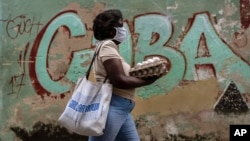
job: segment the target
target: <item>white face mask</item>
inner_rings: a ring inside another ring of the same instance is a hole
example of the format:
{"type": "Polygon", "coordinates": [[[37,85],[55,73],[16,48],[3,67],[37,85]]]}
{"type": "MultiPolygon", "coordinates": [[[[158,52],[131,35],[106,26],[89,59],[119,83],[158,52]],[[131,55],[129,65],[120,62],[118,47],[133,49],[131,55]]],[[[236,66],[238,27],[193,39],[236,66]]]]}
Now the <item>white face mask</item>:
{"type": "Polygon", "coordinates": [[[123,27],[114,27],[116,30],[116,34],[114,38],[113,39],[121,43],[126,39],[126,29],[123,27]]]}

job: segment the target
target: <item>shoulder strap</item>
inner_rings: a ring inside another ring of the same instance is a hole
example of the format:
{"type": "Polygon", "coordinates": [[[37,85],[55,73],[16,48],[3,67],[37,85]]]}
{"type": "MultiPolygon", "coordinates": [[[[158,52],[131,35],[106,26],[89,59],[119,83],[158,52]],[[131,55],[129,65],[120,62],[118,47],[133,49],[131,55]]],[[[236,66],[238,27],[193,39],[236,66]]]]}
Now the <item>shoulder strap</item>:
{"type": "MultiPolygon", "coordinates": [[[[103,44],[104,44],[104,42],[102,43],[101,44],[97,50],[95,52],[92,59],[89,67],[86,73],[86,79],[88,80],[91,69],[94,61],[96,57],[99,53],[103,44]]],[[[105,83],[107,79],[107,76],[106,76],[103,83],[105,83]]]]}
{"type": "Polygon", "coordinates": [[[94,61],[96,57],[99,53],[101,48],[101,45],[104,43],[102,43],[98,49],[96,52],[95,50],[95,52],[92,59],[88,69],[86,73],[86,79],[88,80],[89,75],[94,61]]]}

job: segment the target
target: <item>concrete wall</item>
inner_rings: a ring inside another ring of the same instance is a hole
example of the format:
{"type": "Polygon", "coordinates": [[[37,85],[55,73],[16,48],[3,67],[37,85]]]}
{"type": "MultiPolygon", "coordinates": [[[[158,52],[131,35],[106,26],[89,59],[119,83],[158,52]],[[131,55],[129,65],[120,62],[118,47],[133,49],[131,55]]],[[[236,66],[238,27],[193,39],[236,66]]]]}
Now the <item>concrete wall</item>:
{"type": "Polygon", "coordinates": [[[129,0],[123,1],[112,0],[94,1],[90,0],[60,1],[45,0],[41,1],[27,0],[20,1],[16,0],[0,0],[0,84],[0,141],[63,140],[62,138],[69,140],[84,140],[88,138],[69,133],[57,124],[57,119],[63,110],[78,77],[85,74],[86,69],[89,65],[95,43],[92,31],[92,21],[96,14],[105,9],[116,8],[123,12],[125,26],[128,30],[128,39],[120,45],[120,52],[131,65],[141,62],[147,55],[158,55],[166,58],[171,63],[169,73],[150,86],[137,89],[136,94],[137,105],[133,112],[140,136],[143,141],[192,140],[229,140],[229,124],[246,124],[250,122],[248,108],[250,104],[249,100],[250,82],[250,50],[250,31],[249,27],[250,21],[250,0],[191,0],[187,1],[179,0],[156,0],[152,1],[144,0],[129,0]]]}

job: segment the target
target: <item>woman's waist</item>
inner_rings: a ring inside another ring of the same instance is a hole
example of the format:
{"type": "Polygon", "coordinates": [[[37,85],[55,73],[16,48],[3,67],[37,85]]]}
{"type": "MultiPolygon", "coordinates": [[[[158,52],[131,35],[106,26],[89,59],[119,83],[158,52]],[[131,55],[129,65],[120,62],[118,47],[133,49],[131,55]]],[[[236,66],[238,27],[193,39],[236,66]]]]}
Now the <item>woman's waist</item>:
{"type": "Polygon", "coordinates": [[[113,87],[113,92],[114,94],[124,98],[126,98],[134,101],[135,93],[135,89],[121,89],[113,87]]]}

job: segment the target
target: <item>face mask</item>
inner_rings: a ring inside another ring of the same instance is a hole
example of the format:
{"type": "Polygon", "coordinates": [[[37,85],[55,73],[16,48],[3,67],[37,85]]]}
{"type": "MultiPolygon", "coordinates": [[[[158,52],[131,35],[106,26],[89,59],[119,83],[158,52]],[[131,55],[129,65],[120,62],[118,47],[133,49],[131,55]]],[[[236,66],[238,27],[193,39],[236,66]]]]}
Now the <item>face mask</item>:
{"type": "Polygon", "coordinates": [[[123,27],[114,27],[116,30],[116,34],[114,38],[113,39],[121,43],[122,42],[126,39],[126,29],[123,27]]]}

